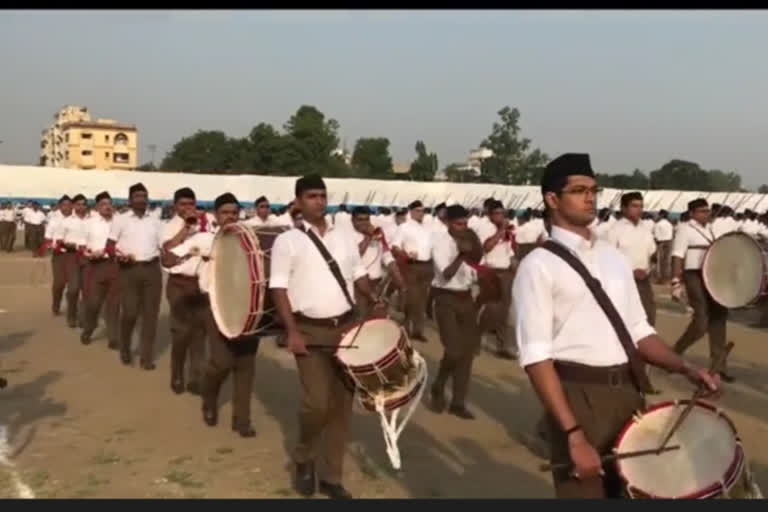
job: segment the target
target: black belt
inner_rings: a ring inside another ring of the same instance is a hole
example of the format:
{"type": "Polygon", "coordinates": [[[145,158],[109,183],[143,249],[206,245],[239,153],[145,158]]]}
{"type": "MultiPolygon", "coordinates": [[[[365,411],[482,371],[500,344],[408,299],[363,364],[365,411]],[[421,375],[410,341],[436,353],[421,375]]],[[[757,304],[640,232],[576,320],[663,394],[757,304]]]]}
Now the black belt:
{"type": "Polygon", "coordinates": [[[294,316],[297,322],[312,325],[326,327],[337,327],[354,319],[354,310],[350,310],[340,316],[325,318],[316,318],[308,317],[300,313],[294,313],[294,316]]]}
{"type": "Polygon", "coordinates": [[[626,364],[604,367],[598,367],[569,362],[555,361],[554,363],[555,369],[561,380],[586,384],[605,385],[612,387],[621,387],[625,385],[634,386],[634,382],[631,371],[630,366],[626,364]]]}
{"type": "Polygon", "coordinates": [[[123,267],[127,267],[140,266],[138,265],[144,266],[156,263],[160,260],[157,257],[150,260],[144,261],[121,262],[120,261],[120,266],[123,267]]]}
{"type": "Polygon", "coordinates": [[[412,264],[432,264],[432,260],[431,259],[429,260],[409,260],[408,259],[407,264],[411,265],[412,264]]]}
{"type": "Polygon", "coordinates": [[[449,295],[457,297],[471,297],[471,290],[456,290],[437,287],[433,287],[434,294],[439,295],[449,295]]]}

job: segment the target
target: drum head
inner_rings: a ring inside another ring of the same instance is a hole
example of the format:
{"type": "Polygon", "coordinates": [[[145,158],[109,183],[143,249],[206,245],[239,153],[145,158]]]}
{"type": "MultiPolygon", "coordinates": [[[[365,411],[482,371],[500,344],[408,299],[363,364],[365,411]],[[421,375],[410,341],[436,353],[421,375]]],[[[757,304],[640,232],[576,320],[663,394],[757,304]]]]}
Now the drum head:
{"type": "Polygon", "coordinates": [[[702,272],[705,286],[715,301],[728,308],[737,308],[747,306],[758,298],[762,288],[765,275],[763,251],[757,241],[748,235],[741,233],[732,233],[718,238],[711,246],[707,252],[702,267],[702,272]]]}
{"type": "Polygon", "coordinates": [[[337,358],[345,365],[349,367],[358,367],[376,363],[392,352],[397,346],[402,334],[400,327],[397,323],[389,319],[372,319],[363,323],[358,333],[359,323],[354,326],[343,335],[340,346],[351,345],[354,338],[354,344],[359,348],[337,350],[337,358]]]}
{"type": "Polygon", "coordinates": [[[211,258],[212,272],[210,295],[212,311],[218,327],[222,334],[229,338],[234,338],[242,334],[256,305],[263,302],[263,297],[253,296],[258,293],[263,294],[265,290],[258,290],[254,283],[263,271],[259,266],[257,254],[259,243],[249,230],[232,224],[218,233],[213,246],[211,258]],[[255,250],[244,247],[243,240],[253,245],[255,250]]]}
{"type": "MultiPolygon", "coordinates": [[[[734,428],[727,418],[718,414],[713,408],[701,404],[697,404],[669,442],[667,446],[680,445],[680,449],[659,454],[618,460],[619,472],[629,485],[647,495],[663,499],[704,497],[705,491],[728,481],[734,474],[742,453],[734,428]]],[[[631,423],[619,437],[616,448],[618,453],[656,448],[685,408],[684,402],[677,406],[671,403],[660,404],[645,413],[639,421],[631,423]]]]}

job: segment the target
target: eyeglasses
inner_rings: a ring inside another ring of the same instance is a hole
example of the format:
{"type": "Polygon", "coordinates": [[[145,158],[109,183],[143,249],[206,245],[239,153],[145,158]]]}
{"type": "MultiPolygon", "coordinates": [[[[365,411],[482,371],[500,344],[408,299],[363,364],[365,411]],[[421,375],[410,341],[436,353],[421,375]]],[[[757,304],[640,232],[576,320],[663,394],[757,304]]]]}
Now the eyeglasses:
{"type": "Polygon", "coordinates": [[[599,196],[603,191],[603,187],[588,187],[578,186],[570,189],[565,189],[561,192],[564,194],[586,196],[589,194],[595,197],[599,196]]]}

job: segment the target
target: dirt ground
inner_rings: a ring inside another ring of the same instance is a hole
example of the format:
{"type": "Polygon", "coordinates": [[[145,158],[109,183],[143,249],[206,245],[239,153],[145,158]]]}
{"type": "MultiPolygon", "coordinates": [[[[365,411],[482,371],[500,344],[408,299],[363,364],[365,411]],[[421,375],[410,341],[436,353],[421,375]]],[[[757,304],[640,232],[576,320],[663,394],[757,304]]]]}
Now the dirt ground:
{"type": "MultiPolygon", "coordinates": [[[[292,498],[287,454],[295,438],[298,386],[292,357],[266,338],[257,358],[253,402],[253,419],[258,437],[243,440],[229,430],[229,384],[223,388],[219,427],[211,428],[201,422],[200,399],[188,394],[176,396],[170,390],[167,306],[163,307],[158,335],[157,370],[150,372],[122,366],[102,337],[89,346],[79,344],[79,331],[66,328],[64,318],[50,315],[49,262],[18,253],[0,256],[0,374],[10,382],[0,393],[0,429],[6,428],[9,462],[0,466],[0,497],[15,497],[25,493],[34,497],[157,498],[292,498]]],[[[343,482],[357,498],[545,498],[553,496],[549,475],[538,471],[541,461],[529,447],[540,407],[518,362],[501,360],[486,352],[476,359],[468,404],[478,419],[468,422],[449,415],[437,415],[422,406],[415,413],[399,441],[404,471],[394,473],[387,458],[378,417],[365,413],[355,414],[343,482]]],[[[768,490],[768,376],[768,346],[766,332],[731,323],[728,337],[736,342],[731,368],[738,381],[727,386],[720,403],[736,424],[760,486],[768,490]]],[[[662,301],[658,328],[666,340],[674,340],[686,326],[687,318],[662,301]]],[[[665,391],[650,402],[689,395],[691,387],[681,378],[652,373],[655,383],[665,391]]],[[[417,345],[433,374],[440,350],[434,327],[427,330],[428,343],[417,345]]],[[[706,364],[707,343],[702,339],[690,354],[697,363],[706,364]]]]}

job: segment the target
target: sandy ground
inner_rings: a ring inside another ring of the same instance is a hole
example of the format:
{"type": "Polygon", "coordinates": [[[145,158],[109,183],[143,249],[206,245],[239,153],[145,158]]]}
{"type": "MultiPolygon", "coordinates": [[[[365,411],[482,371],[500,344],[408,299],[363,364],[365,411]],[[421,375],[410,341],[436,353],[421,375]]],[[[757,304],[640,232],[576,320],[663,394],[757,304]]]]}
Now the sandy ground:
{"type": "MultiPolygon", "coordinates": [[[[50,315],[49,263],[20,253],[0,256],[0,374],[10,382],[0,393],[0,464],[0,497],[133,497],[292,498],[287,454],[295,438],[298,389],[293,358],[267,338],[257,357],[252,416],[258,436],[242,440],[229,430],[229,385],[224,385],[219,427],[209,428],[201,421],[200,398],[187,394],[176,396],[170,390],[167,308],[163,303],[157,346],[158,369],[152,372],[122,366],[102,337],[89,346],[79,344],[79,331],[67,328],[63,318],[50,315]]],[[[468,422],[449,415],[437,415],[422,406],[416,412],[399,441],[404,470],[396,474],[389,464],[377,416],[359,412],[354,418],[345,471],[345,484],[356,497],[403,498],[545,498],[553,496],[548,474],[538,472],[541,461],[528,446],[540,408],[525,376],[515,361],[504,361],[484,352],[475,362],[469,405],[478,418],[468,422]]],[[[728,337],[736,342],[731,368],[738,381],[727,386],[719,403],[735,422],[761,487],[768,489],[768,397],[768,348],[766,332],[731,323],[728,337]]],[[[673,341],[686,326],[687,319],[663,301],[658,327],[665,338],[673,341]]],[[[651,402],[689,395],[691,387],[680,378],[653,373],[653,379],[665,391],[651,402]]],[[[429,343],[415,347],[425,356],[433,373],[440,351],[434,328],[428,328],[429,343]]],[[[699,363],[706,364],[707,344],[703,339],[690,354],[699,363]]]]}

